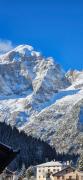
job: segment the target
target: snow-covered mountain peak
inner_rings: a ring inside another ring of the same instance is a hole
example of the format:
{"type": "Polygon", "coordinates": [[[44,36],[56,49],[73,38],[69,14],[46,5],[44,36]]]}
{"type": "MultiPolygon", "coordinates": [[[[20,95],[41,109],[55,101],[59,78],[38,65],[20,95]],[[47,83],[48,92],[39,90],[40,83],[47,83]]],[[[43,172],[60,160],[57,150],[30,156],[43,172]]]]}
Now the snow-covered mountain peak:
{"type": "Polygon", "coordinates": [[[40,96],[42,95],[45,97],[41,100],[43,101],[45,100],[44,98],[49,99],[51,95],[52,94],[60,89],[62,89],[68,86],[68,82],[66,77],[59,65],[57,65],[53,59],[54,58],[46,58],[42,56],[40,52],[35,51],[33,47],[28,45],[21,45],[19,46],[18,46],[7,53],[1,56],[0,57],[0,61],[1,77],[1,81],[4,84],[3,91],[2,93],[7,95],[8,94],[23,94],[29,90],[33,90],[33,93],[35,93],[40,96]],[[51,88],[51,92],[49,92],[50,90],[51,88]],[[44,89],[44,91],[41,90],[44,89]]]}
{"type": "Polygon", "coordinates": [[[0,55],[0,62],[4,62],[3,63],[10,61],[10,62],[13,61],[22,61],[24,57],[25,58],[29,58],[27,57],[34,58],[35,61],[35,58],[41,57],[42,56],[41,52],[39,52],[35,50],[34,49],[32,46],[24,44],[25,45],[20,45],[15,48],[14,48],[10,51],[4,54],[0,55]]]}
{"type": "Polygon", "coordinates": [[[19,128],[23,129],[27,133],[40,138],[55,146],[57,150],[67,151],[72,148],[72,144],[76,145],[76,148],[79,150],[78,146],[80,141],[81,134],[80,123],[82,124],[82,117],[80,114],[80,107],[82,110],[83,104],[83,72],[75,71],[69,71],[66,75],[59,64],[51,57],[46,58],[39,52],[35,51],[33,47],[28,45],[20,45],[13,49],[9,52],[1,56],[0,57],[0,121],[5,121],[13,126],[17,126],[19,128]],[[78,123],[79,125],[79,131],[78,128],[78,123]],[[81,117],[81,121],[80,121],[80,117],[81,117]],[[73,138],[73,143],[72,141],[73,138]]]}
{"type": "Polygon", "coordinates": [[[41,56],[41,53],[37,51],[35,51],[33,47],[29,45],[21,45],[17,46],[14,50],[14,51],[19,53],[23,56],[29,57],[30,56],[34,56],[38,57],[41,56]]]}
{"type": "Polygon", "coordinates": [[[32,51],[34,48],[33,47],[29,45],[23,44],[24,45],[20,45],[15,48],[15,50],[20,52],[26,49],[29,51],[32,51]]]}
{"type": "Polygon", "coordinates": [[[83,79],[83,71],[73,70],[69,70],[66,74],[66,75],[70,80],[72,83],[78,80],[83,79]]]}
{"type": "Polygon", "coordinates": [[[32,46],[28,45],[21,45],[17,46],[14,50],[16,52],[17,52],[23,56],[31,56],[31,52],[32,52],[34,48],[32,46]]]}
{"type": "Polygon", "coordinates": [[[69,70],[66,74],[66,76],[71,83],[72,85],[68,88],[73,89],[83,89],[83,71],[73,70],[69,70]]]}

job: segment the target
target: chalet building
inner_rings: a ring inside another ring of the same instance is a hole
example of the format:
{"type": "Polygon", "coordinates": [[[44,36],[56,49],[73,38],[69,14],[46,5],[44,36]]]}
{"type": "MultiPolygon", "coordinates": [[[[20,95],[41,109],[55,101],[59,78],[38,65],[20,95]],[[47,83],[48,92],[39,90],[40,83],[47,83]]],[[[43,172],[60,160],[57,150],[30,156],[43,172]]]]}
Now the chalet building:
{"type": "Polygon", "coordinates": [[[16,172],[13,172],[7,169],[6,168],[0,176],[0,180],[16,180],[17,176],[16,172]]]}
{"type": "Polygon", "coordinates": [[[50,178],[50,174],[58,172],[62,170],[63,166],[63,164],[59,162],[55,161],[50,161],[52,162],[47,162],[43,164],[38,165],[37,168],[37,173],[36,177],[37,175],[37,180],[45,180],[50,178]]]}
{"type": "Polygon", "coordinates": [[[64,175],[66,175],[67,174],[75,171],[75,168],[74,168],[70,166],[69,166],[65,168],[63,168],[60,172],[54,173],[52,174],[51,179],[54,180],[54,179],[58,180],[60,180],[58,179],[63,180],[64,175]]]}
{"type": "Polygon", "coordinates": [[[83,172],[81,172],[77,170],[76,169],[71,167],[68,167],[64,169],[59,172],[55,173],[50,175],[50,179],[53,180],[83,180],[83,172]]]}
{"type": "Polygon", "coordinates": [[[0,176],[0,180],[24,180],[25,175],[24,170],[22,173],[22,169],[19,173],[19,171],[12,171],[6,168],[0,176]]]}
{"type": "Polygon", "coordinates": [[[68,180],[83,180],[83,172],[77,171],[77,170],[74,172],[72,172],[65,175],[65,179],[68,180]]]}

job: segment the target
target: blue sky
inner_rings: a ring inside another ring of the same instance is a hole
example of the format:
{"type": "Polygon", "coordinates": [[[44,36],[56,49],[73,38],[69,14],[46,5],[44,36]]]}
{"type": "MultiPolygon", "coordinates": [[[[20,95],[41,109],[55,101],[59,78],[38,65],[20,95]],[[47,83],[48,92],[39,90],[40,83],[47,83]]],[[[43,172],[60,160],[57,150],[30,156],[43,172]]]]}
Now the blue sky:
{"type": "Polygon", "coordinates": [[[36,49],[40,51],[46,56],[52,56],[57,59],[57,62],[60,63],[65,70],[72,69],[83,69],[83,0],[0,0],[0,36],[1,42],[9,40],[15,45],[24,44],[30,44],[36,49]]]}

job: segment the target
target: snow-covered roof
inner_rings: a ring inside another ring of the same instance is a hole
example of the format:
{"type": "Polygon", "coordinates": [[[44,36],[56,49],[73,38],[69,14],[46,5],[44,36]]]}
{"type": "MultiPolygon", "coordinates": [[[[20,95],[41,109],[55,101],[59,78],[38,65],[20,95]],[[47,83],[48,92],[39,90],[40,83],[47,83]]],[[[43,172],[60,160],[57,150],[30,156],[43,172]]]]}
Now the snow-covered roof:
{"type": "Polygon", "coordinates": [[[52,162],[47,162],[36,166],[39,167],[44,167],[51,166],[49,167],[54,166],[62,166],[62,163],[57,161],[50,161],[52,162]]]}

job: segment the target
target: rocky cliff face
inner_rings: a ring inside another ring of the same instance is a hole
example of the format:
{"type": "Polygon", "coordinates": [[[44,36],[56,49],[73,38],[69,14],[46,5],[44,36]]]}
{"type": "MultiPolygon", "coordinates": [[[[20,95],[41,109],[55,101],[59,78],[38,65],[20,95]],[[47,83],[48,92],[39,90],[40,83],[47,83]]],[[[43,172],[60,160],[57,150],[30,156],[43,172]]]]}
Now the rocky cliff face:
{"type": "Polygon", "coordinates": [[[53,58],[49,57],[50,58],[45,58],[40,52],[34,51],[33,47],[26,45],[20,45],[11,51],[5,54],[0,56],[0,121],[4,121],[11,124],[13,126],[17,126],[20,130],[24,130],[28,134],[30,134],[36,137],[39,137],[55,147],[56,147],[57,151],[61,152],[66,151],[73,152],[80,152],[82,148],[83,142],[83,82],[83,72],[74,71],[70,71],[66,74],[64,73],[59,64],[57,64],[53,58]]]}

